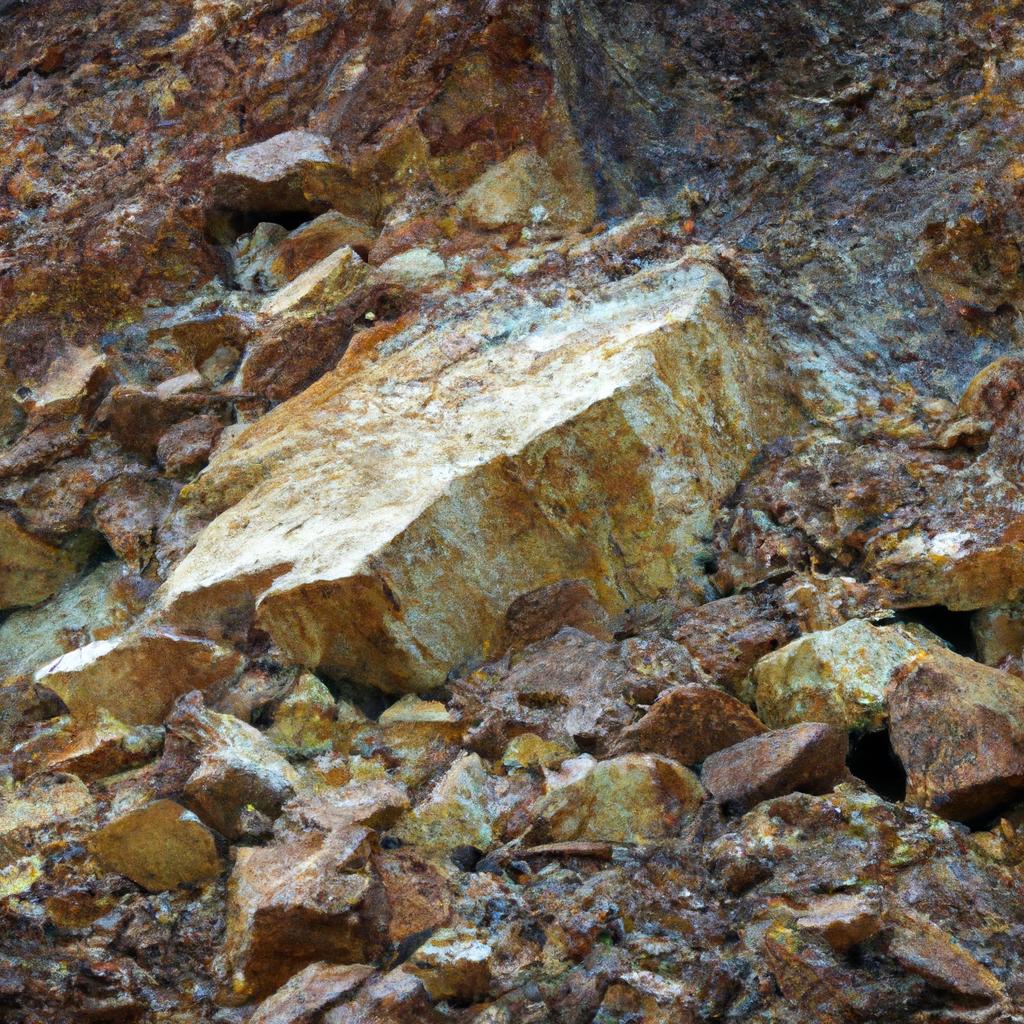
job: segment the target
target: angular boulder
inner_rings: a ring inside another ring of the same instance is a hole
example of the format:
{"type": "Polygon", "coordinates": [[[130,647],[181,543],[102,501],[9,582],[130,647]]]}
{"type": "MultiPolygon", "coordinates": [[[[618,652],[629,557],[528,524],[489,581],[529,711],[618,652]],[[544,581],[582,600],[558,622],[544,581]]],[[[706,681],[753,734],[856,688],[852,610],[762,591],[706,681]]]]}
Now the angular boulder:
{"type": "Polygon", "coordinates": [[[164,799],[120,816],[94,834],[90,841],[91,850],[104,867],[127,877],[151,892],[159,892],[208,880],[220,874],[221,865],[212,833],[190,811],[173,801],[164,799]]]}
{"type": "Polygon", "coordinates": [[[235,675],[241,666],[241,658],[237,653],[206,640],[182,636],[166,630],[143,630],[108,640],[99,640],[61,656],[36,672],[36,682],[54,691],[77,719],[91,720],[101,707],[121,721],[129,725],[161,724],[178,696],[192,690],[204,690],[235,675]]]}
{"type": "Polygon", "coordinates": [[[921,656],[898,672],[887,688],[892,746],[907,772],[907,800],[953,820],[969,820],[993,810],[1024,790],[1024,680],[947,651],[937,650],[921,656]]]}
{"type": "Polygon", "coordinates": [[[704,789],[694,774],[674,761],[654,755],[630,754],[599,762],[587,755],[565,762],[558,771],[547,773],[546,792],[530,810],[534,822],[526,836],[531,843],[584,841],[605,842],[644,842],[672,835],[693,816],[705,797],[704,789]]]}
{"type": "Polygon", "coordinates": [[[225,953],[228,964],[230,990],[224,999],[238,1004],[273,992],[298,970],[318,960],[352,964],[371,963],[381,948],[384,924],[380,917],[382,908],[380,887],[368,869],[368,830],[359,828],[309,834],[265,847],[240,847],[229,885],[225,953]]]}
{"type": "Polygon", "coordinates": [[[862,620],[852,620],[833,629],[810,633],[761,658],[753,668],[758,714],[768,726],[780,728],[803,722],[828,722],[841,729],[864,731],[885,728],[885,688],[895,671],[926,649],[928,642],[924,636],[897,626],[878,627],[862,620]]]}
{"type": "Polygon", "coordinates": [[[758,803],[796,791],[820,794],[830,791],[846,774],[847,737],[844,732],[824,723],[807,723],[753,737],[712,755],[705,761],[700,780],[718,802],[734,813],[743,813],[758,803]]]}
{"type": "Polygon", "coordinates": [[[709,529],[712,503],[729,490],[760,444],[795,422],[794,407],[782,392],[776,360],[754,321],[741,328],[722,314],[730,293],[724,277],[708,264],[683,260],[644,271],[554,309],[502,305],[501,295],[474,316],[460,314],[443,326],[411,326],[388,341],[389,356],[350,371],[344,364],[243,432],[182,495],[194,512],[216,516],[161,592],[165,617],[214,631],[256,605],[258,621],[293,660],[332,676],[350,678],[394,692],[424,690],[442,683],[451,667],[499,643],[508,605],[516,596],[560,579],[588,579],[600,604],[611,613],[668,590],[681,575],[701,576],[700,539],[709,529]]]}
{"type": "Polygon", "coordinates": [[[612,748],[617,753],[631,751],[659,754],[673,759],[685,765],[693,765],[718,751],[764,732],[766,728],[747,706],[726,692],[710,686],[684,686],[674,688],[661,695],[640,720],[622,731],[612,748]]]}

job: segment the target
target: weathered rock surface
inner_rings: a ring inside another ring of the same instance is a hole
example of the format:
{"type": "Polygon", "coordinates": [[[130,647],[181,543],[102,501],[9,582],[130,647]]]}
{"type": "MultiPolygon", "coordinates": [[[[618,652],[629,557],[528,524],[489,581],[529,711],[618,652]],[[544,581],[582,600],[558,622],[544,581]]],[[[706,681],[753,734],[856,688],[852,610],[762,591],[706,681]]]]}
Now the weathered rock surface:
{"type": "Polygon", "coordinates": [[[908,774],[908,798],[946,817],[962,820],[974,818],[996,808],[1024,789],[1024,680],[947,652],[931,652],[906,665],[891,681],[887,692],[893,746],[908,774]]]}
{"type": "Polygon", "coordinates": [[[711,755],[704,763],[701,773],[701,782],[716,799],[730,811],[742,813],[762,801],[797,791],[816,793],[827,792],[844,778],[847,743],[842,732],[825,723],[805,723],[755,736],[711,755]]]}
{"type": "Polygon", "coordinates": [[[1024,1019],[1024,787],[1019,609],[1024,593],[1021,66],[1024,47],[1020,3],[940,0],[896,4],[647,0],[345,0],[0,2],[0,935],[0,1016],[6,1024],[278,1024],[1007,1023],[1024,1019]]]}
{"type": "Polygon", "coordinates": [[[107,868],[122,874],[152,892],[156,892],[210,880],[221,872],[221,864],[212,835],[190,811],[170,800],[160,800],[118,818],[98,831],[91,839],[91,847],[94,854],[107,868]]]}
{"type": "Polygon", "coordinates": [[[221,512],[169,580],[162,597],[168,619],[196,627],[256,601],[258,621],[293,658],[311,667],[392,690],[425,689],[442,682],[449,669],[498,640],[505,610],[517,595],[564,576],[590,579],[601,603],[613,612],[669,589],[679,574],[695,573],[693,542],[707,528],[709,503],[726,491],[754,451],[754,438],[768,439],[793,419],[769,380],[770,350],[757,346],[756,324],[743,333],[722,317],[728,284],[711,266],[685,261],[650,270],[556,309],[496,309],[452,326],[441,348],[432,332],[412,331],[389,342],[398,352],[384,363],[349,374],[342,367],[238,438],[190,489],[190,504],[221,512]],[[443,562],[446,586],[434,585],[443,562]],[[481,342],[497,335],[500,348],[481,342]]]}

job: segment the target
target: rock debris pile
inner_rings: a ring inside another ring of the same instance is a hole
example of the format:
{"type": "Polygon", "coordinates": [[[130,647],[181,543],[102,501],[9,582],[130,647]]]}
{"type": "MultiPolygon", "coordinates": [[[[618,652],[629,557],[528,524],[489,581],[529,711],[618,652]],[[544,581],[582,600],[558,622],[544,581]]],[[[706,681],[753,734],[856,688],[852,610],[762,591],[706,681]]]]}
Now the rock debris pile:
{"type": "Polygon", "coordinates": [[[0,0],[0,848],[0,1020],[8,1024],[854,1024],[1011,1024],[1024,1021],[1024,151],[1024,5],[1008,2],[428,0],[0,0]]]}

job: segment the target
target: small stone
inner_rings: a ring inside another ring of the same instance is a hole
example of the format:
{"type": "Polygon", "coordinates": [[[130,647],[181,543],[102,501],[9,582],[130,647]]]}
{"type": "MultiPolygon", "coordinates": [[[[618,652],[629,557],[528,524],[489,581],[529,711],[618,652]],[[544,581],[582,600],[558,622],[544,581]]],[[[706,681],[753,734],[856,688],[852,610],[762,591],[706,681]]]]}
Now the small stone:
{"type": "Polygon", "coordinates": [[[840,953],[844,953],[854,946],[869,939],[880,931],[882,924],[879,908],[874,900],[862,895],[839,894],[814,900],[797,917],[797,927],[806,931],[821,935],[833,949],[840,953]]]}
{"type": "Polygon", "coordinates": [[[663,755],[686,765],[693,765],[722,749],[764,732],[765,727],[746,705],[722,690],[709,686],[685,686],[666,691],[639,721],[623,730],[613,747],[616,753],[636,751],[663,755]]]}
{"type": "Polygon", "coordinates": [[[431,998],[435,1002],[454,999],[465,1002],[476,1002],[487,994],[491,981],[491,959],[495,952],[488,942],[486,933],[467,927],[438,930],[411,955],[407,970],[421,979],[431,998]]]}
{"type": "Polygon", "coordinates": [[[425,722],[449,724],[454,720],[444,704],[438,701],[428,701],[411,694],[403,697],[380,714],[378,721],[382,726],[404,723],[421,723],[425,722]]]}
{"type": "Polygon", "coordinates": [[[378,271],[382,279],[411,288],[417,288],[445,274],[446,268],[444,259],[432,250],[427,248],[413,248],[393,256],[381,264],[378,271]]]}
{"type": "Polygon", "coordinates": [[[239,655],[210,641],[183,636],[167,631],[141,630],[109,640],[99,640],[71,652],[42,667],[35,675],[36,681],[57,693],[77,720],[90,720],[101,708],[128,725],[161,724],[178,696],[191,690],[203,690],[232,678],[242,663],[239,655]]]}
{"type": "Polygon", "coordinates": [[[845,733],[825,723],[806,723],[753,737],[712,755],[705,761],[701,774],[703,784],[719,802],[735,813],[743,813],[760,802],[797,791],[819,794],[829,792],[846,774],[847,737],[845,733]]]}
{"type": "Polygon", "coordinates": [[[603,842],[643,842],[674,834],[697,810],[705,796],[703,787],[692,772],[667,758],[645,754],[629,754],[599,763],[587,754],[565,762],[558,771],[546,773],[546,792],[530,811],[534,823],[526,836],[530,843],[561,842],[584,840],[603,842]]]}
{"type": "Polygon", "coordinates": [[[90,840],[90,847],[97,858],[106,869],[122,874],[151,892],[159,892],[212,879],[220,873],[221,865],[212,833],[188,810],[171,800],[159,800],[138,810],[127,813],[99,830],[90,840]]]}
{"type": "Polygon", "coordinates": [[[275,993],[262,1002],[248,1024],[315,1024],[322,1019],[323,1014],[337,1004],[352,997],[366,979],[374,973],[373,968],[362,965],[344,965],[316,962],[306,967],[290,979],[275,993]]]}
{"type": "Polygon", "coordinates": [[[573,751],[561,744],[546,740],[532,733],[525,733],[517,736],[509,743],[502,756],[502,763],[507,769],[514,770],[532,767],[553,767],[573,756],[573,751]]]}
{"type": "Polygon", "coordinates": [[[210,711],[203,707],[199,694],[180,700],[167,725],[174,734],[185,738],[199,748],[199,765],[185,781],[183,799],[203,820],[229,839],[237,840],[246,835],[245,812],[255,811],[270,821],[276,819],[286,801],[291,798],[299,784],[299,775],[287,761],[257,729],[231,716],[210,711]]]}
{"type": "Polygon", "coordinates": [[[339,249],[324,258],[267,297],[260,307],[260,312],[266,316],[312,317],[336,307],[352,294],[365,280],[368,272],[365,264],[353,250],[347,246],[339,249]]]}
{"type": "Polygon", "coordinates": [[[219,419],[210,415],[200,415],[179,422],[162,434],[158,443],[156,453],[159,462],[171,476],[182,476],[193,472],[205,465],[215,447],[223,427],[219,419]]]}
{"type": "Polygon", "coordinates": [[[907,800],[953,820],[968,820],[989,812],[1024,790],[1024,680],[944,650],[934,650],[920,656],[897,673],[887,688],[892,746],[907,772],[907,800]]]}
{"type": "Polygon", "coordinates": [[[896,626],[878,627],[862,620],[852,620],[833,629],[808,634],[761,658],[753,668],[759,717],[770,727],[779,728],[803,722],[827,722],[841,729],[863,731],[885,728],[885,687],[895,672],[928,646],[921,636],[896,626]]]}

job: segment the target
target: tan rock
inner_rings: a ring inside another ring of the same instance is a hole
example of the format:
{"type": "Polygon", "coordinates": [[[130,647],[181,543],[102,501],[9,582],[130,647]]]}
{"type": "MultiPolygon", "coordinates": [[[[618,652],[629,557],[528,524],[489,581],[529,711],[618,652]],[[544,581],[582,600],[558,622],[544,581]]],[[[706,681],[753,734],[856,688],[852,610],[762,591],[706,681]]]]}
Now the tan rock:
{"type": "Polygon", "coordinates": [[[393,826],[409,808],[410,801],[404,788],[382,779],[363,781],[355,781],[336,788],[327,789],[315,794],[303,793],[297,796],[284,807],[284,815],[278,827],[279,835],[292,834],[299,836],[311,829],[323,831],[341,830],[357,825],[382,830],[393,826]]]}
{"type": "Polygon", "coordinates": [[[0,778],[0,863],[6,863],[23,853],[28,853],[48,827],[76,817],[91,810],[94,802],[87,786],[76,776],[63,773],[39,773],[20,786],[15,786],[13,777],[0,778]],[[21,837],[27,839],[27,845],[22,844],[21,837]]]}
{"type": "Polygon", "coordinates": [[[143,630],[108,640],[99,640],[60,657],[37,671],[36,681],[57,693],[75,717],[86,721],[103,708],[116,718],[130,725],[161,724],[178,696],[191,690],[202,690],[231,678],[239,670],[241,659],[238,654],[208,641],[186,637],[164,630],[143,630]]]}
{"type": "Polygon", "coordinates": [[[989,811],[1024,790],[1024,680],[940,649],[921,655],[898,672],[886,688],[892,746],[907,772],[907,799],[946,817],[965,821],[989,811]]]}
{"type": "Polygon", "coordinates": [[[726,692],[710,686],[685,686],[672,689],[662,694],[641,719],[621,732],[613,747],[615,753],[636,752],[659,754],[687,765],[696,764],[717,751],[764,732],[766,728],[747,706],[726,692]]]}
{"type": "Polygon", "coordinates": [[[741,332],[721,317],[727,286],[719,273],[706,265],[675,263],[605,286],[582,303],[568,303],[558,311],[505,309],[501,348],[486,347],[498,309],[452,319],[445,327],[414,325],[388,342],[394,354],[350,374],[341,367],[240,435],[184,493],[188,506],[222,512],[171,576],[161,598],[170,619],[209,629],[257,603],[259,620],[288,654],[304,665],[394,691],[426,689],[440,683],[453,665],[497,642],[512,598],[558,579],[589,579],[602,606],[613,612],[672,586],[680,573],[698,575],[698,537],[708,529],[711,503],[729,489],[760,441],[791,423],[792,409],[776,391],[773,359],[750,328],[741,332]]]}
{"type": "Polygon", "coordinates": [[[411,288],[417,288],[444,275],[446,271],[445,262],[437,253],[428,248],[418,247],[403,252],[393,256],[380,265],[378,272],[382,279],[411,288]]]}
{"type": "Polygon", "coordinates": [[[494,951],[485,932],[466,927],[438,930],[412,954],[407,970],[422,980],[433,1001],[452,1000],[474,1003],[486,995],[491,981],[491,961],[494,951]]]}
{"type": "Polygon", "coordinates": [[[586,755],[564,762],[558,772],[547,772],[546,791],[530,811],[534,822],[528,833],[529,842],[566,842],[576,840],[615,842],[643,842],[674,834],[695,812],[706,795],[696,775],[675,762],[655,755],[629,754],[610,760],[598,762],[586,755]]]}
{"type": "Polygon", "coordinates": [[[159,892],[212,879],[220,873],[221,865],[212,833],[188,810],[171,800],[159,800],[142,808],[119,817],[95,833],[89,840],[90,849],[106,869],[124,875],[151,892],[159,892]]]}
{"type": "Polygon", "coordinates": [[[573,751],[559,743],[546,740],[532,733],[524,733],[517,736],[508,744],[502,757],[502,763],[507,769],[514,770],[533,766],[546,767],[554,767],[573,755],[573,751]]]}
{"type": "Polygon", "coordinates": [[[260,312],[266,316],[310,317],[329,310],[349,297],[367,278],[368,270],[365,264],[353,250],[346,246],[328,255],[269,296],[260,307],[260,312]]]}
{"type": "Polygon", "coordinates": [[[87,641],[121,631],[132,617],[135,606],[132,580],[122,566],[112,561],[101,564],[65,588],[42,606],[12,612],[0,625],[0,678],[30,673],[87,641]]]}
{"type": "Polygon", "coordinates": [[[353,964],[370,963],[380,951],[384,928],[379,916],[380,888],[367,869],[369,831],[357,828],[323,833],[311,832],[300,838],[261,847],[239,848],[229,885],[225,953],[228,965],[230,989],[224,1000],[239,1004],[272,993],[300,968],[319,960],[353,964]]]}
{"type": "Polygon", "coordinates": [[[925,650],[928,644],[923,633],[912,633],[898,626],[878,627],[862,620],[852,620],[834,629],[811,633],[760,659],[753,668],[758,715],[769,726],[779,728],[803,722],[826,722],[847,730],[875,730],[885,727],[885,688],[897,670],[925,650]]]}
{"type": "Polygon", "coordinates": [[[468,189],[459,202],[459,209],[468,220],[479,227],[494,229],[510,226],[546,227],[564,230],[572,227],[587,228],[596,216],[593,192],[568,190],[556,177],[548,163],[533,148],[523,148],[515,152],[504,161],[488,170],[468,189]]]}
{"type": "Polygon", "coordinates": [[[80,570],[88,551],[77,552],[54,546],[27,532],[6,515],[0,515],[0,611],[34,605],[52,596],[80,570]]]}
{"type": "Polygon", "coordinates": [[[324,1020],[324,1024],[443,1024],[445,1018],[433,1005],[421,981],[401,967],[366,982],[354,999],[329,1011],[324,1020]]]}
{"type": "Polygon", "coordinates": [[[361,965],[343,965],[318,962],[310,965],[291,978],[276,992],[262,1003],[250,1020],[250,1024],[316,1024],[327,1010],[351,997],[374,971],[372,967],[361,965]]]}
{"type": "Polygon", "coordinates": [[[281,133],[259,143],[231,151],[216,163],[214,170],[214,193],[217,202],[231,210],[292,212],[325,208],[339,202],[355,205],[350,177],[333,154],[328,140],[323,136],[303,130],[294,130],[281,133]]]}

